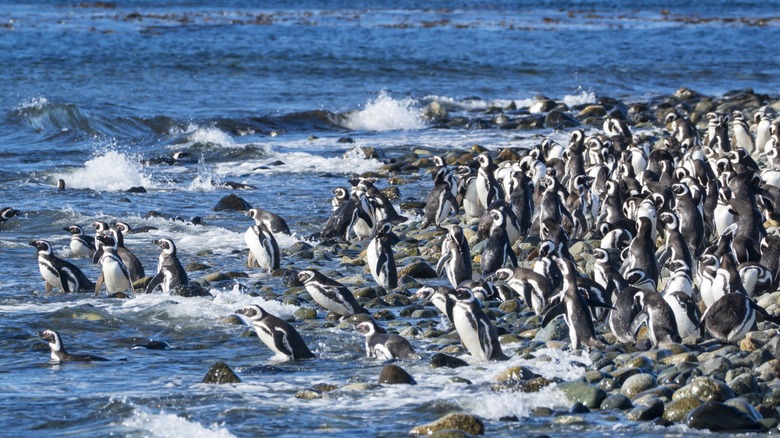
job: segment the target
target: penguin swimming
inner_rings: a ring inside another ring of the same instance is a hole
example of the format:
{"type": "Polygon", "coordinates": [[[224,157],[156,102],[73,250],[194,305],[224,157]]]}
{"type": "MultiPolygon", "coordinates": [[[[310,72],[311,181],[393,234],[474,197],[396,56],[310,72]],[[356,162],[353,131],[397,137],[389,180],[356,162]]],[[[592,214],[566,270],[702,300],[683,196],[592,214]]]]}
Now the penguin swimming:
{"type": "Polygon", "coordinates": [[[259,339],[270,349],[274,352],[276,357],[282,357],[287,360],[311,359],[315,357],[295,328],[285,321],[267,312],[261,307],[257,305],[250,305],[236,311],[236,313],[244,316],[248,319],[255,331],[259,339]]]}
{"type": "Polygon", "coordinates": [[[177,256],[177,250],[173,241],[169,239],[159,239],[151,241],[161,249],[161,253],[158,260],[158,273],[154,276],[145,289],[145,293],[151,293],[159,286],[163,293],[170,293],[171,290],[182,287],[189,287],[190,283],[187,273],[181,264],[177,256]]]}
{"type": "Polygon", "coordinates": [[[93,236],[86,236],[82,228],[78,225],[72,225],[62,229],[71,233],[70,248],[74,256],[79,257],[87,257],[91,258],[94,254],[96,249],[95,246],[95,241],[93,236]]]}
{"type": "Polygon", "coordinates": [[[508,358],[503,352],[494,326],[482,310],[480,304],[468,288],[459,288],[449,294],[454,303],[452,314],[453,324],[465,348],[474,358],[485,361],[490,360],[507,360],[508,358]]]}
{"type": "Polygon", "coordinates": [[[446,272],[450,284],[455,288],[464,280],[472,279],[472,263],[469,245],[460,226],[454,225],[445,237],[442,243],[441,255],[437,263],[436,268],[437,275],[441,275],[442,271],[446,272]]]}
{"type": "Polygon", "coordinates": [[[79,268],[67,261],[61,259],[55,256],[50,243],[44,240],[37,240],[28,243],[37,249],[39,270],[45,282],[45,289],[48,294],[55,287],[65,292],[88,291],[93,289],[94,285],[79,268]]]}
{"type": "Polygon", "coordinates": [[[57,364],[64,362],[87,362],[108,361],[108,359],[96,356],[71,354],[66,351],[63,344],[60,336],[56,331],[50,330],[45,330],[36,334],[48,343],[51,352],[50,363],[57,364]]]}
{"type": "Polygon", "coordinates": [[[280,252],[278,244],[272,232],[269,231],[265,224],[261,222],[248,228],[245,234],[245,241],[249,249],[247,261],[247,267],[253,267],[258,266],[269,273],[274,271],[280,269],[280,252]]]}
{"type": "Polygon", "coordinates": [[[342,317],[348,316],[359,313],[368,313],[368,311],[361,306],[347,287],[335,280],[329,278],[318,271],[313,269],[308,269],[299,272],[297,276],[298,281],[302,282],[306,290],[311,296],[314,301],[326,310],[342,317]]]}
{"type": "Polygon", "coordinates": [[[21,212],[11,207],[5,207],[1,209],[0,210],[0,224],[4,223],[11,218],[19,214],[21,212]]]}
{"type": "Polygon", "coordinates": [[[361,322],[356,326],[357,330],[365,336],[365,345],[367,357],[385,361],[400,359],[420,360],[420,356],[415,351],[408,340],[396,334],[388,334],[372,319],[369,320],[361,322]]]}
{"type": "Polygon", "coordinates": [[[386,289],[395,289],[398,285],[397,270],[392,246],[401,240],[392,231],[392,224],[384,220],[378,224],[376,234],[371,240],[368,245],[366,253],[366,261],[370,269],[372,275],[377,284],[386,289]]]}

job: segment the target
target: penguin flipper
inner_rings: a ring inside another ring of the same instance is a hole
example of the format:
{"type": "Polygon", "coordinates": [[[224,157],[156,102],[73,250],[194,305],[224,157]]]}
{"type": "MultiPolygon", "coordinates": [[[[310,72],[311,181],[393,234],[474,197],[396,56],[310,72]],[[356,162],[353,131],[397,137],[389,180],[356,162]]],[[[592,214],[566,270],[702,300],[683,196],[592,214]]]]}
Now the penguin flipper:
{"type": "Polygon", "coordinates": [[[70,287],[69,280],[69,276],[65,269],[61,269],[58,273],[59,273],[59,277],[63,290],[64,293],[72,292],[70,287]]]}
{"type": "Polygon", "coordinates": [[[93,254],[92,261],[93,264],[97,264],[102,256],[104,251],[103,248],[103,246],[100,246],[100,248],[96,249],[95,253],[93,254]]]}
{"type": "Polygon", "coordinates": [[[518,266],[518,262],[516,254],[515,254],[513,248],[512,250],[511,244],[507,244],[507,255],[512,264],[513,268],[518,266]]]}
{"type": "Polygon", "coordinates": [[[293,352],[288,340],[286,332],[278,328],[276,328],[273,333],[274,343],[277,349],[289,357],[294,358],[293,352]]]}
{"type": "Polygon", "coordinates": [[[564,315],[565,311],[565,306],[562,300],[557,304],[545,312],[542,320],[541,327],[543,328],[547,326],[552,320],[559,316],[564,315]]]}
{"type": "Polygon", "coordinates": [[[585,300],[589,306],[593,308],[597,307],[615,310],[615,307],[610,304],[597,300],[589,298],[585,298],[585,300]]]}
{"type": "Polygon", "coordinates": [[[441,276],[444,271],[446,265],[449,260],[451,260],[452,256],[451,252],[447,251],[447,252],[442,254],[438,261],[435,269],[437,274],[437,276],[441,276]]]}
{"type": "Polygon", "coordinates": [[[642,325],[648,323],[649,315],[643,309],[635,318],[632,322],[629,330],[635,340],[638,332],[642,325]]]}
{"type": "Polygon", "coordinates": [[[95,284],[95,291],[96,295],[99,295],[101,289],[104,281],[104,276],[102,272],[101,272],[95,284]]]}
{"type": "Polygon", "coordinates": [[[154,276],[145,289],[144,293],[148,294],[153,292],[155,289],[161,285],[164,279],[164,274],[161,272],[154,276]]]}
{"type": "Polygon", "coordinates": [[[761,314],[764,319],[772,322],[777,325],[780,325],[780,318],[770,314],[761,306],[757,304],[753,299],[747,298],[750,306],[754,308],[755,311],[761,314]]]}

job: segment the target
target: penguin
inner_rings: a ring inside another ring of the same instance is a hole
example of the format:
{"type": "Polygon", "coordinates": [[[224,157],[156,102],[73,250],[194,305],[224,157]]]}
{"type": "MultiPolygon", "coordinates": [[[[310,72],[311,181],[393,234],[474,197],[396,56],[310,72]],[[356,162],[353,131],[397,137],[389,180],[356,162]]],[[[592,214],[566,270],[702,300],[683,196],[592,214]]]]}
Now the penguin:
{"type": "Polygon", "coordinates": [[[394,225],[401,224],[409,219],[405,216],[398,214],[388,197],[374,185],[375,178],[359,178],[358,181],[357,189],[365,193],[372,211],[372,215],[377,223],[382,220],[386,220],[394,225]]]}
{"type": "Polygon", "coordinates": [[[503,189],[496,179],[494,173],[497,167],[493,162],[490,156],[485,151],[476,158],[479,165],[477,173],[476,186],[478,202],[482,207],[487,208],[496,200],[505,199],[503,189]]]}
{"type": "Polygon", "coordinates": [[[476,280],[468,279],[460,283],[457,287],[461,287],[470,289],[479,302],[492,301],[496,301],[503,302],[513,298],[512,290],[507,287],[495,284],[489,280],[476,280]]]}
{"type": "Polygon", "coordinates": [[[584,347],[599,348],[605,348],[605,344],[597,338],[591,315],[586,300],[579,292],[577,282],[577,274],[573,263],[569,259],[557,258],[556,263],[563,277],[563,283],[560,295],[560,302],[548,310],[544,315],[542,322],[542,327],[546,327],[552,320],[559,316],[563,316],[566,323],[569,328],[571,347],[574,350],[584,347]]]}
{"type": "Polygon", "coordinates": [[[377,222],[377,218],[375,214],[375,210],[367,193],[365,184],[361,184],[361,180],[352,178],[349,183],[354,184],[354,190],[352,194],[356,201],[356,210],[352,217],[347,231],[346,240],[349,240],[349,233],[353,232],[359,241],[368,238],[373,235],[377,222]]]}
{"type": "Polygon", "coordinates": [[[8,220],[17,215],[20,214],[20,211],[15,209],[11,207],[5,207],[1,209],[0,210],[0,224],[4,223],[8,220]]]}
{"type": "Polygon", "coordinates": [[[245,241],[249,249],[247,261],[247,267],[259,266],[267,272],[270,273],[276,270],[280,269],[280,252],[278,244],[272,232],[270,232],[263,222],[248,228],[245,234],[245,241]]]}
{"type": "Polygon", "coordinates": [[[490,281],[504,281],[518,296],[522,297],[526,305],[529,309],[534,311],[537,316],[542,316],[550,304],[552,300],[557,294],[550,281],[547,277],[530,269],[522,267],[517,267],[513,268],[505,268],[499,269],[487,279],[490,281]]]}
{"type": "Polygon", "coordinates": [[[756,133],[755,142],[755,146],[758,151],[766,153],[770,152],[766,148],[771,136],[770,132],[771,124],[771,117],[763,111],[759,111],[754,114],[754,125],[756,133]]]}
{"type": "Polygon", "coordinates": [[[101,274],[95,286],[95,294],[99,294],[101,287],[105,282],[107,292],[110,294],[118,292],[132,292],[132,285],[133,283],[129,269],[117,254],[116,230],[111,230],[113,235],[109,236],[103,235],[97,237],[95,242],[99,242],[100,249],[95,255],[101,254],[98,261],[101,265],[101,274]]]}
{"type": "Polygon", "coordinates": [[[55,256],[50,243],[44,240],[29,241],[29,245],[37,248],[37,255],[39,270],[45,282],[45,289],[47,293],[51,292],[54,287],[58,288],[64,292],[88,291],[94,288],[94,285],[79,268],[67,261],[61,259],[55,256]]]}
{"type": "Polygon", "coordinates": [[[275,214],[256,207],[248,210],[245,214],[253,219],[257,225],[263,224],[271,233],[280,234],[291,235],[289,227],[283,218],[275,214]]]}
{"type": "Polygon", "coordinates": [[[498,361],[509,360],[501,348],[496,329],[482,309],[480,304],[473,295],[472,291],[466,288],[459,288],[449,294],[454,303],[452,314],[453,324],[466,350],[475,358],[483,361],[494,360],[498,361]]]}
{"type": "Polygon", "coordinates": [[[432,176],[435,181],[439,172],[443,170],[445,174],[444,178],[448,183],[449,187],[450,186],[453,198],[457,197],[458,191],[457,178],[455,174],[452,170],[448,168],[447,164],[443,157],[437,155],[431,156],[431,161],[434,166],[434,172],[432,176]]]}
{"type": "Polygon", "coordinates": [[[629,279],[629,272],[634,271],[641,271],[645,273],[648,279],[652,284],[653,290],[658,283],[659,269],[657,259],[655,255],[655,242],[651,239],[652,229],[651,221],[645,217],[639,217],[637,220],[637,233],[626,250],[626,256],[623,265],[623,271],[624,277],[632,283],[629,279]]]}
{"type": "Polygon", "coordinates": [[[451,324],[453,324],[453,319],[452,312],[455,302],[450,295],[455,291],[455,289],[442,285],[435,287],[426,286],[419,289],[415,294],[415,298],[430,301],[447,320],[451,324]]]}
{"type": "Polygon", "coordinates": [[[756,330],[756,312],[762,314],[765,318],[777,323],[765,310],[744,294],[733,293],[724,295],[709,307],[702,316],[702,322],[709,333],[721,342],[735,344],[741,340],[749,331],[756,330]]]}
{"type": "Polygon", "coordinates": [[[663,246],[657,253],[657,260],[659,267],[674,261],[679,261],[690,269],[693,265],[693,259],[688,245],[679,228],[679,222],[677,216],[674,212],[662,212],[659,218],[660,221],[665,227],[666,238],[663,246]]]}
{"type": "Polygon", "coordinates": [[[770,286],[770,290],[777,290],[778,286],[780,283],[780,236],[772,235],[766,235],[760,242],[760,248],[761,256],[759,262],[762,266],[766,267],[772,276],[773,280],[770,286]]]}
{"type": "Polygon", "coordinates": [[[116,253],[130,273],[130,277],[133,282],[137,281],[145,276],[145,271],[138,258],[129,250],[124,245],[124,236],[122,231],[115,228],[110,228],[106,222],[97,221],[92,224],[96,230],[96,239],[95,243],[96,249],[92,259],[93,263],[98,263],[103,254],[103,248],[97,237],[101,235],[111,235],[116,245],[116,253]]]}
{"type": "Polygon", "coordinates": [[[704,336],[704,327],[701,323],[701,313],[692,296],[682,291],[666,292],[663,297],[669,307],[673,312],[679,336],[684,339],[694,335],[698,337],[704,336]]]}
{"type": "Polygon", "coordinates": [[[299,272],[297,276],[297,280],[304,284],[305,289],[311,296],[314,301],[326,310],[339,316],[344,317],[359,313],[368,313],[368,311],[361,306],[347,287],[335,280],[329,278],[318,271],[313,269],[308,269],[299,272]]]}
{"type": "Polygon", "coordinates": [[[55,364],[59,364],[63,362],[89,362],[108,361],[108,359],[96,356],[71,354],[66,351],[62,342],[60,335],[55,330],[46,330],[37,333],[42,339],[48,343],[50,350],[50,363],[55,364]]]}
{"type": "Polygon", "coordinates": [[[671,293],[683,293],[692,298],[694,293],[693,289],[692,272],[690,267],[682,261],[678,260],[670,260],[667,265],[671,275],[667,280],[663,295],[665,296],[671,293]]]}
{"type": "Polygon", "coordinates": [[[372,318],[357,324],[356,329],[365,336],[365,342],[366,354],[368,358],[375,358],[382,361],[388,361],[398,359],[418,360],[422,358],[415,351],[408,340],[399,335],[385,332],[372,318]]]}
{"type": "Polygon", "coordinates": [[[360,196],[356,193],[352,193],[347,201],[343,203],[333,211],[330,217],[326,222],[319,236],[324,239],[333,238],[343,239],[348,242],[351,233],[352,233],[357,222],[361,220],[370,227],[373,227],[373,219],[368,204],[368,199],[364,196],[360,196]]]}
{"type": "Polygon", "coordinates": [[[622,276],[613,262],[609,251],[602,248],[594,248],[591,252],[594,258],[593,273],[593,280],[597,283],[604,289],[610,303],[614,305],[617,297],[624,288],[628,287],[628,283],[622,276]]]}
{"type": "Polygon", "coordinates": [[[755,298],[770,290],[771,285],[773,281],[773,275],[767,268],[756,262],[747,262],[739,265],[737,268],[741,282],[745,290],[747,296],[751,298],[755,298]]]}
{"type": "Polygon", "coordinates": [[[391,223],[384,220],[378,224],[376,235],[369,242],[366,253],[366,262],[374,279],[378,285],[386,289],[395,289],[398,285],[397,270],[392,246],[401,240],[393,232],[391,223]]]}
{"type": "Polygon", "coordinates": [[[174,289],[182,287],[189,287],[190,283],[187,273],[177,257],[177,250],[173,241],[167,238],[153,240],[152,243],[158,246],[162,251],[159,257],[158,262],[157,273],[148,284],[144,293],[151,293],[159,286],[163,293],[169,293],[174,289]]]}
{"type": "Polygon", "coordinates": [[[275,357],[280,357],[286,360],[294,360],[311,359],[315,357],[306,344],[298,332],[287,322],[267,312],[258,305],[250,305],[236,311],[236,313],[245,316],[251,324],[260,340],[270,349],[275,353],[275,357]]]}
{"type": "Polygon", "coordinates": [[[480,242],[488,237],[492,226],[492,220],[491,211],[497,211],[503,215],[503,227],[506,231],[511,245],[515,243],[521,238],[521,227],[518,220],[510,206],[504,200],[496,200],[484,211],[477,229],[477,241],[480,242]]]}
{"type": "Polygon", "coordinates": [[[331,202],[333,212],[334,211],[338,210],[339,207],[344,204],[349,200],[350,195],[346,188],[341,187],[337,187],[330,192],[334,195],[331,202]]]}
{"type": "Polygon", "coordinates": [[[634,295],[634,297],[640,310],[634,319],[631,324],[630,331],[635,336],[642,324],[646,324],[648,328],[648,337],[653,348],[658,348],[660,344],[671,342],[681,343],[681,338],[678,329],[676,320],[676,316],[669,305],[659,293],[655,291],[641,291],[634,295]]]}
{"type": "Polygon", "coordinates": [[[458,180],[458,194],[456,200],[460,200],[462,206],[467,217],[472,218],[477,218],[481,216],[485,208],[479,203],[476,189],[477,173],[475,169],[469,166],[458,166],[455,170],[458,180]]]}
{"type": "Polygon", "coordinates": [[[672,129],[671,130],[673,135],[678,142],[682,143],[687,140],[692,139],[698,140],[699,134],[695,126],[687,116],[681,116],[671,111],[666,117],[665,120],[666,124],[671,124],[672,129]]]}
{"type": "Polygon", "coordinates": [[[511,189],[509,193],[509,202],[510,208],[517,219],[519,227],[519,233],[526,236],[531,226],[531,220],[533,213],[532,196],[528,178],[522,171],[513,171],[511,178],[511,189]]]}
{"type": "Polygon", "coordinates": [[[74,256],[79,257],[85,257],[92,258],[95,252],[94,236],[86,236],[82,228],[78,225],[71,225],[71,226],[63,228],[63,230],[71,233],[70,248],[74,256]]]}
{"type": "Polygon", "coordinates": [[[472,279],[472,263],[469,245],[460,226],[454,225],[442,241],[441,254],[436,266],[436,271],[439,276],[445,271],[450,284],[455,288],[464,280],[472,279]]]}
{"type": "Polygon", "coordinates": [[[692,257],[700,255],[704,245],[704,222],[700,211],[694,202],[692,197],[690,188],[684,184],[673,184],[672,191],[676,194],[674,212],[677,214],[679,230],[687,243],[692,257]]]}
{"type": "Polygon", "coordinates": [[[481,255],[480,266],[483,277],[488,276],[506,264],[507,260],[511,261],[512,266],[517,266],[517,258],[512,248],[504,226],[504,215],[500,212],[496,210],[490,210],[489,214],[491,215],[493,222],[490,235],[481,255]]]}
{"type": "Polygon", "coordinates": [[[639,304],[635,298],[636,295],[644,291],[634,286],[628,286],[619,293],[614,303],[615,309],[611,311],[608,320],[610,330],[620,343],[634,344],[634,334],[631,330],[631,325],[641,310],[639,304]]]}
{"type": "Polygon", "coordinates": [[[181,160],[190,156],[188,152],[178,151],[168,156],[163,156],[153,157],[149,159],[141,160],[141,164],[144,166],[159,165],[164,164],[171,165],[177,164],[181,160]]]}
{"type": "Polygon", "coordinates": [[[443,167],[439,167],[434,179],[434,187],[429,196],[424,209],[424,218],[420,226],[421,230],[433,224],[440,229],[445,220],[452,214],[457,213],[457,202],[455,198],[452,194],[450,183],[447,177],[447,170],[443,167]]]}

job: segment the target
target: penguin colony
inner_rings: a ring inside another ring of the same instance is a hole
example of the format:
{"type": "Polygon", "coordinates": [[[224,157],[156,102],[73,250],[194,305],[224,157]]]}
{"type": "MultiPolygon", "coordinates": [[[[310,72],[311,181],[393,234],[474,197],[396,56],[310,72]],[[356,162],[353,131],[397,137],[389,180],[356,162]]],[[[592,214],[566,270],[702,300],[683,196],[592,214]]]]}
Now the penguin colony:
{"type": "MultiPolygon", "coordinates": [[[[422,287],[414,297],[432,302],[457,333],[465,350],[477,361],[506,360],[496,329],[484,309],[484,302],[517,299],[540,318],[542,328],[560,316],[568,327],[571,349],[604,349],[615,343],[635,344],[642,348],[656,348],[667,343],[697,343],[709,336],[723,343],[737,343],[762,320],[780,321],[756,303],[757,296],[777,290],[780,279],[780,237],[767,234],[764,222],[779,219],[775,211],[780,207],[780,122],[764,111],[755,114],[753,127],[739,110],[729,114],[709,113],[707,132],[700,132],[684,114],[670,113],[665,119],[667,135],[660,140],[633,134],[624,120],[608,115],[600,132],[573,131],[565,146],[546,138],[519,158],[500,161],[485,151],[468,164],[451,167],[441,156],[432,157],[432,189],[420,217],[410,219],[400,214],[371,178],[351,178],[349,188],[334,188],[331,214],[317,239],[366,243],[365,261],[376,284],[385,291],[398,288],[399,280],[392,246],[401,240],[392,227],[412,221],[419,228],[432,227],[441,241],[441,250],[435,270],[446,282],[422,287]],[[584,270],[569,250],[578,239],[601,242],[586,257],[592,260],[592,269],[584,270]],[[518,250],[520,242],[536,246],[529,255],[518,250]]],[[[133,231],[124,223],[94,222],[95,236],[89,236],[80,225],[67,226],[72,256],[89,258],[101,267],[100,277],[93,284],[77,266],[54,255],[51,244],[43,239],[29,242],[37,251],[39,269],[47,292],[107,291],[108,296],[126,296],[134,291],[133,284],[146,276],[139,260],[124,245],[124,235],[133,231]]],[[[342,283],[313,269],[304,269],[295,276],[319,306],[340,318],[355,317],[356,329],[365,336],[366,356],[385,360],[421,358],[407,339],[385,331],[342,283]]],[[[275,236],[291,233],[282,217],[255,207],[246,213],[255,223],[246,229],[247,266],[272,273],[284,265],[275,236]]],[[[316,357],[294,326],[254,305],[235,311],[246,319],[260,339],[276,356],[290,361],[316,357]]],[[[154,240],[161,250],[156,273],[142,290],[167,293],[192,287],[171,239],[154,240]]],[[[101,358],[66,354],[58,333],[48,330],[40,335],[49,343],[52,361],[97,361],[101,358]]],[[[0,212],[2,223],[21,213],[9,207],[0,212]]]]}

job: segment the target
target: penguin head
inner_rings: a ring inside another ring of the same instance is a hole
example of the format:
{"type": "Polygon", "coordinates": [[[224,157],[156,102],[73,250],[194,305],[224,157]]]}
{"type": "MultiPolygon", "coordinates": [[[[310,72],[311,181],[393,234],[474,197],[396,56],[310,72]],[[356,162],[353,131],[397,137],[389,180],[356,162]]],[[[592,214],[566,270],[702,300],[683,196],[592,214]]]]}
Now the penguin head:
{"type": "Polygon", "coordinates": [[[463,303],[471,303],[477,300],[476,299],[471,289],[466,287],[459,287],[455,290],[449,292],[450,298],[456,301],[463,303]]]}
{"type": "Polygon", "coordinates": [[[10,219],[12,217],[19,214],[21,212],[18,210],[14,209],[11,207],[6,207],[1,210],[0,211],[0,217],[4,220],[10,219]]]}
{"type": "Polygon", "coordinates": [[[686,185],[682,184],[673,184],[671,188],[674,193],[679,197],[684,196],[690,193],[690,190],[686,185]]]}
{"type": "Polygon", "coordinates": [[[430,158],[434,166],[439,167],[446,167],[446,163],[443,157],[442,157],[438,155],[434,155],[430,158]]]}
{"type": "Polygon", "coordinates": [[[50,348],[54,351],[62,351],[62,345],[61,340],[59,335],[56,331],[50,330],[45,330],[37,334],[49,344],[50,348]]]}
{"type": "Polygon", "coordinates": [[[109,235],[98,235],[100,236],[96,236],[96,241],[99,242],[105,247],[116,249],[117,249],[117,242],[115,238],[113,236],[109,235]]]}
{"type": "Polygon", "coordinates": [[[667,229],[673,230],[677,229],[679,225],[679,221],[676,214],[672,212],[664,212],[659,216],[660,221],[665,225],[667,229]]]}
{"type": "Polygon", "coordinates": [[[378,330],[378,324],[372,319],[360,322],[356,325],[356,329],[365,336],[368,337],[385,330],[378,330]]]}
{"type": "Polygon", "coordinates": [[[78,225],[71,225],[71,226],[63,228],[63,230],[68,232],[72,234],[73,235],[84,235],[83,229],[78,225]]]}
{"type": "Polygon", "coordinates": [[[503,213],[499,210],[491,209],[493,210],[489,210],[489,214],[491,218],[493,221],[492,228],[496,228],[501,227],[504,225],[504,217],[503,213]]]}
{"type": "Polygon", "coordinates": [[[314,279],[314,278],[317,273],[316,271],[312,270],[303,270],[298,273],[296,279],[297,277],[297,280],[304,284],[314,279]]]}
{"type": "Polygon", "coordinates": [[[433,176],[434,184],[449,184],[449,181],[447,177],[450,171],[445,167],[438,167],[435,172],[433,176]]]}
{"type": "Polygon", "coordinates": [[[333,189],[331,193],[333,194],[336,199],[346,201],[349,197],[348,191],[344,188],[342,187],[338,187],[334,189],[333,189]]]}
{"type": "Polygon", "coordinates": [[[671,112],[667,114],[664,120],[665,124],[669,124],[673,122],[679,118],[679,116],[678,114],[674,112],[671,112]]]}
{"type": "Polygon", "coordinates": [[[260,209],[256,208],[251,208],[244,214],[247,216],[259,222],[261,214],[260,209]]]}
{"type": "Polygon", "coordinates": [[[609,262],[609,254],[606,249],[600,248],[595,248],[591,250],[591,254],[594,258],[596,262],[605,263],[609,262]]]}
{"type": "Polygon", "coordinates": [[[582,129],[578,129],[576,130],[575,130],[571,133],[569,143],[569,147],[576,147],[581,144],[583,143],[585,136],[584,132],[582,129]]]}
{"type": "Polygon", "coordinates": [[[92,226],[96,229],[96,234],[105,234],[109,232],[110,229],[109,224],[103,221],[96,221],[92,223],[92,226]]]}
{"type": "Polygon", "coordinates": [[[487,169],[491,166],[492,162],[492,160],[490,156],[489,156],[487,152],[483,152],[476,157],[477,162],[479,165],[481,169],[487,169]]]}
{"type": "Polygon", "coordinates": [[[550,240],[545,240],[540,242],[538,249],[538,253],[539,257],[551,257],[555,253],[556,247],[555,243],[550,240]]]}
{"type": "Polygon", "coordinates": [[[161,239],[156,239],[151,242],[156,245],[161,249],[164,254],[176,254],[176,248],[174,243],[172,240],[165,238],[161,239]]]}
{"type": "Polygon", "coordinates": [[[127,223],[123,222],[116,222],[111,225],[124,235],[130,234],[132,231],[132,229],[127,223]]]}
{"type": "Polygon", "coordinates": [[[250,305],[236,311],[235,313],[246,316],[250,321],[260,320],[268,314],[263,308],[258,305],[250,305]]]}
{"type": "Polygon", "coordinates": [[[501,268],[496,271],[485,279],[491,281],[505,281],[509,279],[513,276],[513,270],[508,268],[501,268]]]}
{"type": "Polygon", "coordinates": [[[738,110],[734,110],[733,112],[732,110],[732,118],[735,122],[738,121],[743,121],[746,119],[745,118],[742,112],[738,110]]]}
{"type": "Polygon", "coordinates": [[[35,247],[38,251],[39,254],[50,255],[53,253],[52,248],[49,242],[44,240],[29,241],[29,245],[35,247]]]}

